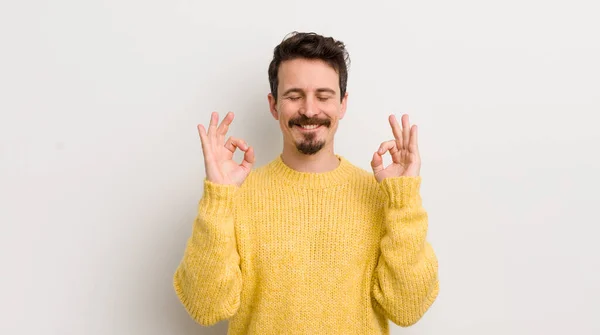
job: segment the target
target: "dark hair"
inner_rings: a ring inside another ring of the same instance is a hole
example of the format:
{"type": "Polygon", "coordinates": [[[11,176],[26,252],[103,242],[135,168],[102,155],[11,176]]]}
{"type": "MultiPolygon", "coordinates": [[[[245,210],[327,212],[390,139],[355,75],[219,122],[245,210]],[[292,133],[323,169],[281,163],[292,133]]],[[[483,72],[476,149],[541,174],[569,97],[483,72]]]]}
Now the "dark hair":
{"type": "Polygon", "coordinates": [[[342,100],[346,92],[347,79],[348,75],[348,68],[350,61],[348,53],[343,42],[337,41],[331,37],[326,37],[313,33],[306,33],[294,31],[279,44],[274,48],[273,57],[268,69],[268,76],[272,95],[277,101],[278,76],[278,72],[280,65],[283,61],[292,60],[298,58],[315,59],[319,59],[329,64],[338,73],[341,98],[342,100]]]}

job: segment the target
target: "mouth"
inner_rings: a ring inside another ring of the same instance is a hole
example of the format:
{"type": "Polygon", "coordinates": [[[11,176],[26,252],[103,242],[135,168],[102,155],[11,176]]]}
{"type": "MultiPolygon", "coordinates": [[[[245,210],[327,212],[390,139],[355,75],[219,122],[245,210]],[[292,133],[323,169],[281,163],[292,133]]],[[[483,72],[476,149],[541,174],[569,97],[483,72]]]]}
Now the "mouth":
{"type": "Polygon", "coordinates": [[[299,125],[297,124],[294,126],[302,131],[314,131],[319,129],[323,126],[321,125],[299,125]]]}

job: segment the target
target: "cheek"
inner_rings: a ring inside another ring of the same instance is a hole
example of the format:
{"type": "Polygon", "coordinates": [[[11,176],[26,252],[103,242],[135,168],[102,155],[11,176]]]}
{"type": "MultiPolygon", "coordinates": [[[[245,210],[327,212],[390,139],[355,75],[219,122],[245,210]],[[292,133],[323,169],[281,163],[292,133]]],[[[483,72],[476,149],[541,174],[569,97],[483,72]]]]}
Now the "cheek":
{"type": "Polygon", "coordinates": [[[332,103],[326,103],[321,106],[321,111],[326,114],[329,118],[334,119],[338,119],[341,115],[341,106],[340,104],[332,103]]]}
{"type": "Polygon", "coordinates": [[[288,122],[297,112],[297,108],[294,107],[293,104],[287,103],[283,103],[279,106],[278,110],[280,123],[281,123],[287,127],[288,122]]]}

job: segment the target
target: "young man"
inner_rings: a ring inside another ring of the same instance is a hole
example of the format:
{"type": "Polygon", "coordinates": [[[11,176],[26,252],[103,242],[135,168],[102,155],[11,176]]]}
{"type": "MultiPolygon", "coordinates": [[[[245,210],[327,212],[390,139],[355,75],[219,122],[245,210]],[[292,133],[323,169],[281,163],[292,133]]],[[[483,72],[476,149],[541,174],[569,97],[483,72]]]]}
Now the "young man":
{"type": "Polygon", "coordinates": [[[219,125],[218,114],[213,113],[208,129],[198,125],[204,157],[206,177],[197,217],[182,260],[174,276],[174,290],[191,317],[202,325],[211,325],[225,319],[229,319],[229,334],[389,334],[388,319],[401,326],[408,326],[417,322],[431,306],[439,291],[437,257],[426,239],[428,217],[420,198],[420,159],[417,142],[417,127],[409,125],[408,115],[402,115],[401,126],[393,115],[389,118],[393,139],[383,143],[371,158],[372,173],[358,168],[341,156],[334,153],[334,134],[346,110],[347,54],[344,43],[312,33],[296,33],[277,46],[268,71],[271,89],[268,99],[271,113],[281,128],[284,142],[282,153],[268,164],[254,169],[254,151],[244,140],[225,136],[235,115],[228,113],[219,125]],[[244,161],[239,164],[231,160],[236,149],[244,151],[244,161]],[[382,158],[389,151],[394,162],[384,168],[382,158]]]}

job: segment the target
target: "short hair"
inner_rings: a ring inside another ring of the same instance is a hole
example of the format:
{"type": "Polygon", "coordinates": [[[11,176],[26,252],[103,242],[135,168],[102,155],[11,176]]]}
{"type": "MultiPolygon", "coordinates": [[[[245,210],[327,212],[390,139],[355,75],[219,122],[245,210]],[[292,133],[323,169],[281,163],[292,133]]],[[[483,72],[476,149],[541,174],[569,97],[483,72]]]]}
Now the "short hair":
{"type": "Polygon", "coordinates": [[[268,75],[271,92],[277,102],[278,84],[278,71],[282,62],[299,58],[322,60],[329,64],[338,74],[339,78],[340,95],[340,101],[344,97],[346,90],[348,74],[348,68],[350,64],[350,59],[345,44],[341,41],[336,40],[331,37],[327,37],[311,32],[310,33],[294,31],[290,34],[278,45],[274,48],[273,57],[268,69],[268,75]]]}

